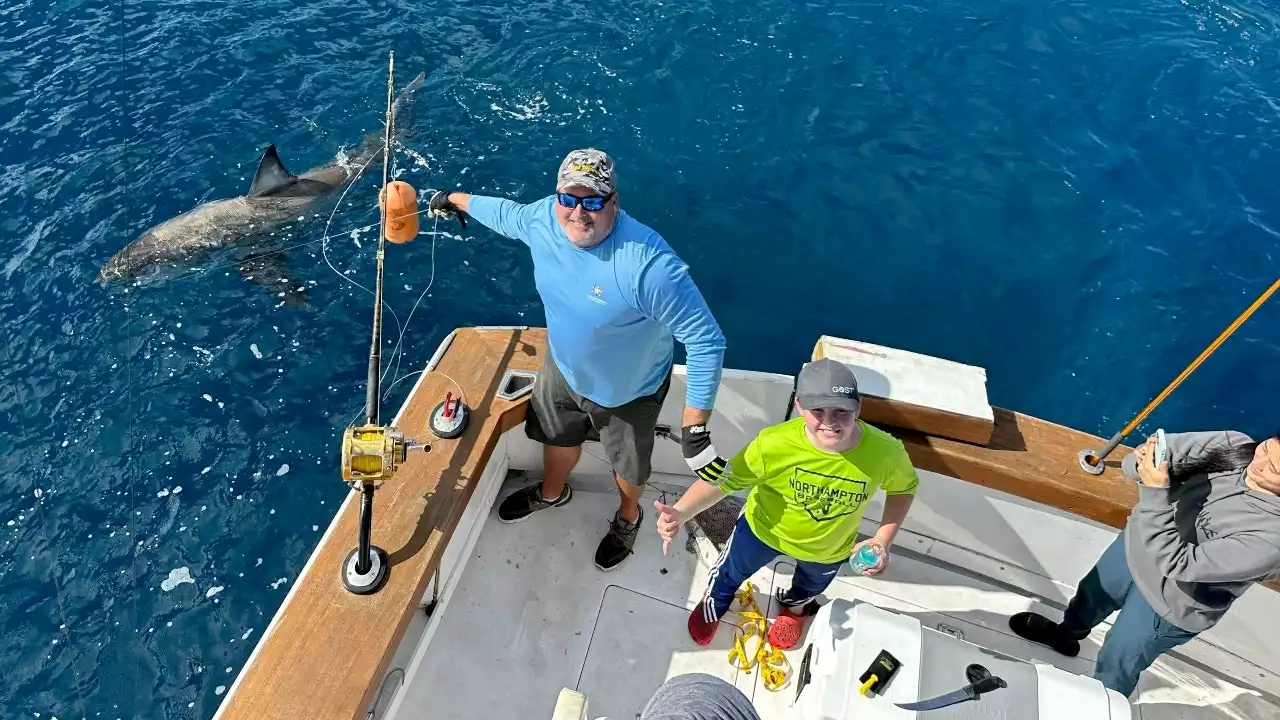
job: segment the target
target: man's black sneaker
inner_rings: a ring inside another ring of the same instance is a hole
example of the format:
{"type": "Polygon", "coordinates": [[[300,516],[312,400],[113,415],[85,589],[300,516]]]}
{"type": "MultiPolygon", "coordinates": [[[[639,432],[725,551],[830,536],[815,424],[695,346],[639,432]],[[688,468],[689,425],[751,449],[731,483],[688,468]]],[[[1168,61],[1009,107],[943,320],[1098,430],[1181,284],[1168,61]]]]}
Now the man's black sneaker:
{"type": "Polygon", "coordinates": [[[1009,621],[1010,628],[1019,636],[1029,641],[1046,646],[1061,654],[1074,658],[1080,651],[1079,641],[1058,623],[1053,622],[1041,615],[1031,612],[1022,612],[1012,616],[1009,621]]]}
{"type": "Polygon", "coordinates": [[[640,525],[644,517],[642,508],[636,522],[630,523],[620,518],[616,512],[611,522],[609,531],[599,545],[595,555],[595,564],[597,568],[606,571],[614,569],[631,553],[640,525]]]}
{"type": "Polygon", "coordinates": [[[572,493],[571,487],[566,484],[559,497],[554,500],[547,500],[542,497],[541,484],[537,483],[515,492],[502,501],[498,510],[498,517],[501,522],[509,524],[521,521],[538,511],[548,508],[562,506],[570,501],[572,493]]]}

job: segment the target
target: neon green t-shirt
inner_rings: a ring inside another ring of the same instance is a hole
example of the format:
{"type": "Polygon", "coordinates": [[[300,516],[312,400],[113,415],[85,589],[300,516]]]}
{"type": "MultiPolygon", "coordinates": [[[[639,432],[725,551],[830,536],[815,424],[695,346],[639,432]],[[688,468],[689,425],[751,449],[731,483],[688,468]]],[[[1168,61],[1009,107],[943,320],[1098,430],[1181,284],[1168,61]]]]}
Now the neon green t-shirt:
{"type": "Polygon", "coordinates": [[[730,461],[718,487],[729,493],[751,488],[744,513],[754,535],[774,549],[805,562],[835,563],[846,559],[851,552],[867,502],[882,487],[888,495],[915,494],[919,479],[901,440],[858,419],[863,436],[856,447],[842,454],[831,453],[813,446],[805,432],[802,416],[765,429],[730,461]]]}

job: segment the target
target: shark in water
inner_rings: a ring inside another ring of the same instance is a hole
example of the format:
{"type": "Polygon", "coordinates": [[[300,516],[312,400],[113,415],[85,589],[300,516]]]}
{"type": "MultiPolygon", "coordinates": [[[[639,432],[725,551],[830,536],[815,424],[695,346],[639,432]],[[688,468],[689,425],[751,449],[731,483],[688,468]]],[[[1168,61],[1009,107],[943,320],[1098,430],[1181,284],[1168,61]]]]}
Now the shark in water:
{"type": "MultiPolygon", "coordinates": [[[[305,304],[305,289],[291,277],[281,258],[282,250],[267,243],[272,230],[286,222],[304,217],[317,201],[345,188],[365,165],[383,150],[384,130],[368,134],[354,150],[297,176],[289,172],[281,161],[273,144],[262,155],[247,195],[209,202],[150,228],[110,258],[101,269],[99,283],[105,285],[116,280],[128,281],[168,269],[199,264],[218,251],[230,249],[238,253],[237,265],[243,276],[292,305],[305,304]]],[[[403,128],[413,93],[423,84],[424,74],[420,74],[400,92],[393,104],[393,129],[403,128]]]]}

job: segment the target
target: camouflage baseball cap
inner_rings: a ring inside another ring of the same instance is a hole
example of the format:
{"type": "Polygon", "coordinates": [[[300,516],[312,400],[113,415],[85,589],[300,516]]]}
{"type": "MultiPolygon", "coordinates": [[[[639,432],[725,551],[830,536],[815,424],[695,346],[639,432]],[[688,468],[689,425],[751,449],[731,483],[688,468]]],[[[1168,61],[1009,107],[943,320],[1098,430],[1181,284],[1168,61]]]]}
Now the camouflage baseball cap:
{"type": "Polygon", "coordinates": [[[572,187],[584,187],[603,195],[609,195],[616,191],[616,179],[613,159],[605,152],[592,148],[572,150],[564,159],[559,169],[557,180],[557,189],[572,187]]]}

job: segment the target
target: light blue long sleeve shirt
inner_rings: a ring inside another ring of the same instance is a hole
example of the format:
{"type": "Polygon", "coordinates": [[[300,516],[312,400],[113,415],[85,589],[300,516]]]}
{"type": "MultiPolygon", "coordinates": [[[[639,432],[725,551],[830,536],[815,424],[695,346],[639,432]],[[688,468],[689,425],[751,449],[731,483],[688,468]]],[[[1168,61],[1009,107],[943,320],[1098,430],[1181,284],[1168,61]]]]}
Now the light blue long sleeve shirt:
{"type": "Polygon", "coordinates": [[[524,242],[531,250],[536,288],[543,302],[551,356],[572,390],[604,407],[615,407],[657,391],[673,364],[674,340],[679,340],[686,349],[687,382],[686,405],[705,410],[712,409],[722,372],[725,339],[686,265],[657,232],[619,210],[614,229],[607,238],[591,248],[578,248],[569,241],[555,218],[554,195],[526,205],[505,199],[472,195],[467,214],[495,232],[524,242]]]}

